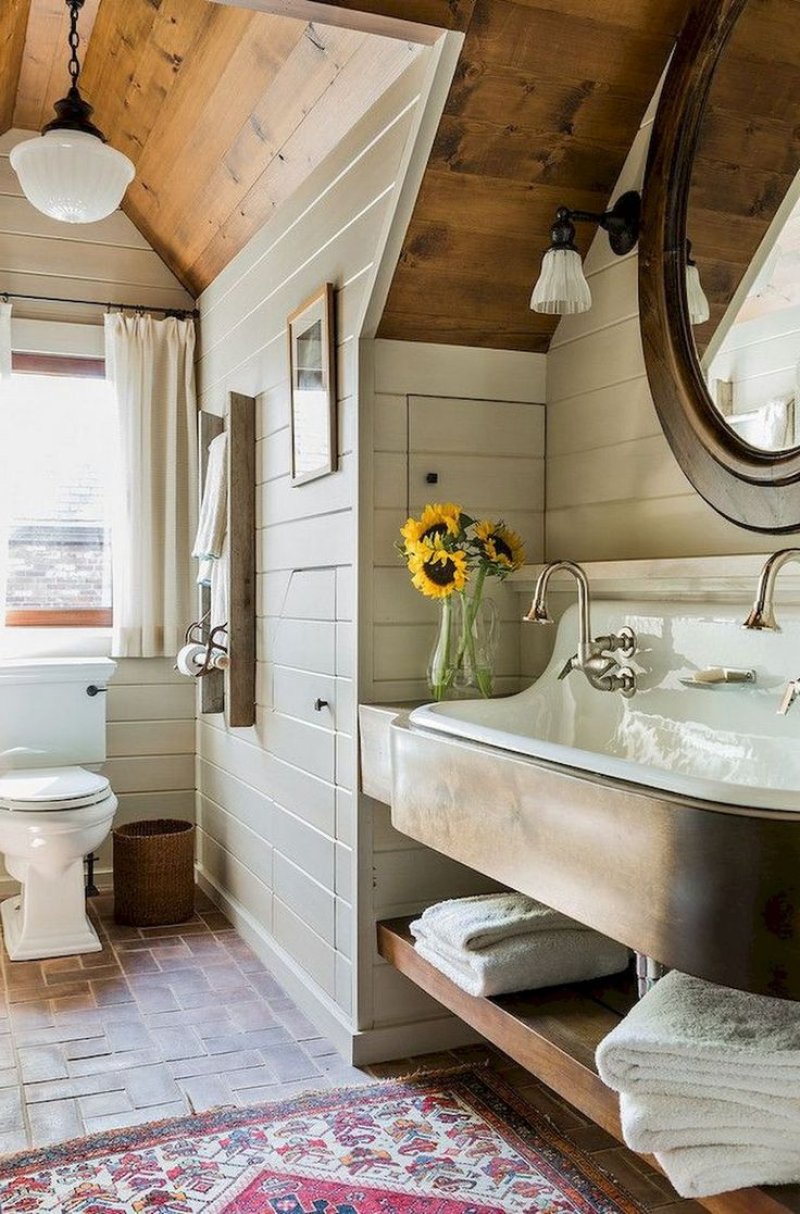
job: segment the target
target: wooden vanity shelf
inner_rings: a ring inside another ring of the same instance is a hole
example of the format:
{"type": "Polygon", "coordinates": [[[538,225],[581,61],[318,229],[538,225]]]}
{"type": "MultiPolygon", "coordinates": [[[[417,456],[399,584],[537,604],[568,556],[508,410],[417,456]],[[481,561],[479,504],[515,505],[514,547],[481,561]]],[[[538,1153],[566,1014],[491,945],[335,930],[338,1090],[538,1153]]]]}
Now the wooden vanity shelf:
{"type": "MultiPolygon", "coordinates": [[[[628,1011],[635,1001],[635,980],[631,973],[587,983],[490,998],[477,998],[465,993],[414,950],[409,918],[381,921],[377,927],[379,953],[387,962],[621,1142],[617,1095],[600,1080],[593,1061],[596,1047],[628,1011]]],[[[800,1214],[800,1186],[783,1186],[772,1189],[749,1189],[701,1200],[697,1203],[715,1214],[800,1214]]]]}

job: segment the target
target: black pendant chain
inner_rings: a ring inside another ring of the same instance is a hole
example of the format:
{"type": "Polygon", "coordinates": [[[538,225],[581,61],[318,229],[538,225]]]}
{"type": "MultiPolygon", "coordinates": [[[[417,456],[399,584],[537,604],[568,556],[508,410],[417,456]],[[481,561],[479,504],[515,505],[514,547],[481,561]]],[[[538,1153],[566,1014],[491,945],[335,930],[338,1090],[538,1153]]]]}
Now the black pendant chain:
{"type": "Polygon", "coordinates": [[[70,130],[92,135],[104,142],[105,138],[101,131],[91,122],[92,106],[81,97],[78,85],[81,68],[79,57],[80,37],[78,31],[78,17],[85,0],[66,0],[70,15],[70,28],[68,38],[70,53],[68,68],[71,79],[71,86],[66,96],[55,103],[56,117],[42,129],[42,134],[59,130],[70,130]]]}
{"type": "Polygon", "coordinates": [[[71,52],[68,66],[73,88],[77,89],[81,67],[78,55],[78,51],[80,43],[80,36],[78,32],[78,16],[85,0],[66,0],[70,8],[70,27],[68,42],[71,52]]]}

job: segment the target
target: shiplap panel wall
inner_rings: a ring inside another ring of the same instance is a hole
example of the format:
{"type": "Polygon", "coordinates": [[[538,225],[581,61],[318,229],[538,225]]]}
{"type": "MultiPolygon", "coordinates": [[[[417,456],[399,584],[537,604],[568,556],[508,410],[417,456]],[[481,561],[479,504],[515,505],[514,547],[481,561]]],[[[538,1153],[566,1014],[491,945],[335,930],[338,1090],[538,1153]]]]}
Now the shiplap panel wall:
{"type": "MultiPolygon", "coordinates": [[[[546,551],[548,558],[591,560],[760,552],[786,545],[786,536],[772,540],[730,524],[702,500],[683,474],[663,434],[648,386],[639,330],[637,251],[623,258],[614,257],[604,233],[597,234],[585,264],[593,300],[591,311],[561,320],[548,354],[546,551]]],[[[641,189],[654,110],[651,106],[633,145],[613,197],[632,187],[641,189]]]]}
{"type": "MultiPolygon", "coordinates": [[[[190,296],[121,210],[95,224],[73,225],[51,220],[31,206],[24,198],[16,176],[9,163],[8,155],[17,142],[34,137],[31,131],[10,130],[0,137],[0,290],[76,299],[127,303],[153,307],[190,308],[194,305],[190,296]]],[[[61,321],[97,321],[103,311],[83,304],[66,306],[19,301],[15,306],[16,316],[44,317],[61,321]]]]}
{"type": "Polygon", "coordinates": [[[798,367],[800,363],[800,305],[778,311],[732,326],[710,366],[708,376],[710,383],[718,379],[733,382],[733,413],[737,414],[757,409],[776,397],[795,396],[798,386],[798,367]]]}
{"type": "MultiPolygon", "coordinates": [[[[546,356],[378,340],[370,354],[374,383],[363,408],[370,411],[363,432],[372,434],[371,511],[362,510],[362,530],[368,538],[361,580],[368,589],[360,630],[362,641],[361,698],[374,703],[395,703],[427,698],[425,674],[439,609],[414,589],[393,545],[408,514],[419,513],[427,501],[456,501],[475,516],[502,517],[524,537],[529,562],[543,560],[546,356]],[[426,474],[437,473],[438,483],[429,486],[426,474]]],[[[388,807],[362,795],[360,844],[362,968],[359,996],[360,1025],[368,1031],[358,1045],[360,1062],[398,1053],[448,1047],[470,1038],[468,1030],[378,956],[375,945],[375,920],[416,912],[442,898],[464,896],[497,888],[489,879],[397,832],[392,828],[388,807]]],[[[499,691],[516,691],[525,675],[521,661],[519,596],[506,586],[495,586],[490,593],[498,604],[501,623],[497,686],[499,691]]],[[[370,457],[362,438],[362,462],[370,457]]]]}
{"type": "MultiPolygon", "coordinates": [[[[122,211],[97,224],[76,227],[49,220],[25,201],[7,155],[18,140],[31,137],[31,132],[11,131],[0,137],[0,290],[146,304],[156,307],[192,307],[190,297],[122,211]]],[[[108,761],[105,769],[119,800],[117,824],[144,817],[172,817],[190,820],[194,817],[194,751],[195,713],[193,684],[174,673],[172,659],[122,659],[110,687],[108,698],[108,761]]],[[[103,354],[102,309],[71,305],[14,302],[14,318],[34,317],[36,321],[16,320],[12,331],[15,348],[66,354],[103,354]]],[[[108,639],[99,635],[96,644],[70,631],[60,635],[64,653],[108,653],[108,639]]],[[[100,851],[99,879],[110,880],[111,840],[100,851]]],[[[46,642],[39,631],[31,652],[62,652],[58,643],[46,642]]],[[[26,652],[20,629],[7,640],[15,657],[26,652]]]]}
{"type": "MultiPolygon", "coordinates": [[[[373,434],[372,621],[371,651],[365,668],[362,692],[371,702],[388,703],[425,697],[425,669],[436,630],[438,608],[413,588],[393,545],[408,514],[418,514],[428,501],[457,502],[475,517],[501,517],[523,537],[529,563],[542,560],[544,536],[545,356],[377,340],[375,344],[375,383],[373,434]],[[426,483],[430,472],[438,476],[436,485],[426,483]]],[[[521,673],[518,596],[502,585],[487,583],[489,596],[497,602],[501,624],[497,666],[499,692],[517,690],[521,673]]]]}
{"type": "Polygon", "coordinates": [[[257,397],[257,470],[258,666],[257,719],[254,728],[229,730],[219,716],[204,716],[199,725],[198,809],[201,875],[271,955],[279,973],[297,997],[347,1027],[353,1010],[353,869],[356,734],[354,624],[356,462],[355,445],[356,331],[402,156],[420,98],[426,55],[421,52],[417,62],[397,81],[292,200],[215,281],[200,299],[202,344],[198,366],[202,408],[223,413],[229,390],[257,397]],[[298,488],[291,485],[286,315],[325,280],[335,283],[338,379],[339,471],[298,488]],[[321,713],[313,710],[316,698],[329,702],[321,713]]]}

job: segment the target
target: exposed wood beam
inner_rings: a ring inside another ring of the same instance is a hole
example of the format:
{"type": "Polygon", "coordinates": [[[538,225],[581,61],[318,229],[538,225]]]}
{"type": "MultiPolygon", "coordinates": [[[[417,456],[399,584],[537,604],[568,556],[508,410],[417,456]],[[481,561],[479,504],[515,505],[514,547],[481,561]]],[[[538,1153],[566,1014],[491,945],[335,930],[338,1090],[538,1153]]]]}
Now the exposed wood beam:
{"type": "Polygon", "coordinates": [[[18,84],[23,56],[30,4],[30,0],[3,0],[0,10],[0,135],[11,127],[18,84]]]}
{"type": "Polygon", "coordinates": [[[476,0],[213,0],[213,2],[277,15],[293,17],[305,21],[350,28],[361,32],[399,38],[424,44],[433,44],[442,30],[459,31],[467,30],[476,0]]]}

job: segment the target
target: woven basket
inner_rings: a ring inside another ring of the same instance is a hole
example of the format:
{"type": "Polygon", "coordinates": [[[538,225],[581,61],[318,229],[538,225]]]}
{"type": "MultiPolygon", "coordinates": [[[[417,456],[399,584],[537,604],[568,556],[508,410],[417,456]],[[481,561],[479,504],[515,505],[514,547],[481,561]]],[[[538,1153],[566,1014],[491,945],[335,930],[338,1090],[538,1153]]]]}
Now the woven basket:
{"type": "Polygon", "coordinates": [[[195,829],[193,824],[180,820],[161,819],[135,822],[113,830],[114,908],[115,921],[120,924],[139,927],[178,924],[190,919],[194,912],[194,867],[195,829]]]}

